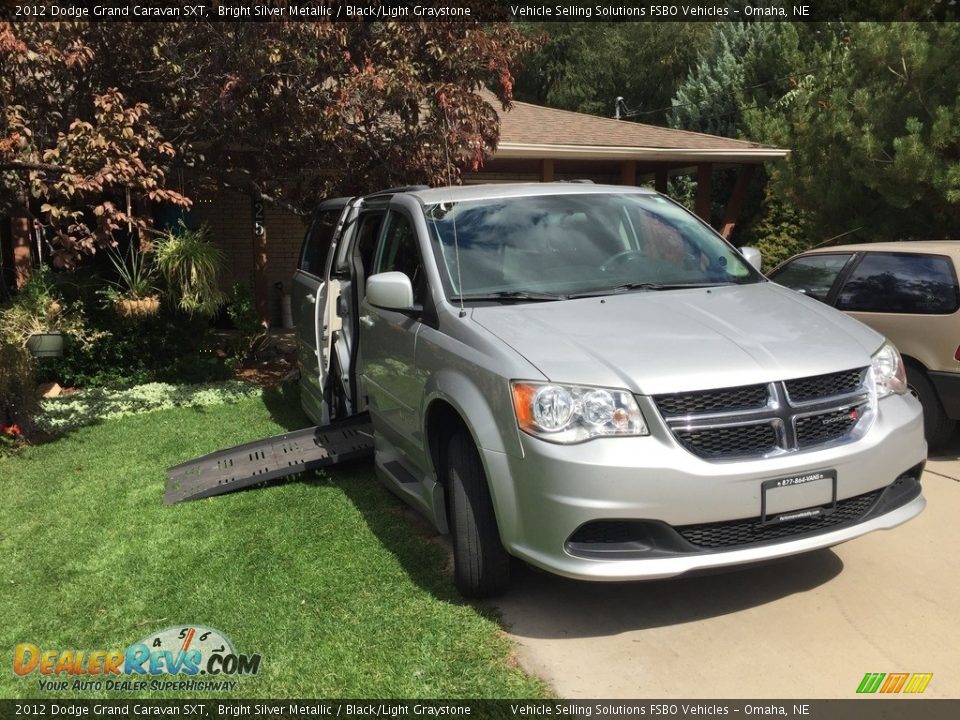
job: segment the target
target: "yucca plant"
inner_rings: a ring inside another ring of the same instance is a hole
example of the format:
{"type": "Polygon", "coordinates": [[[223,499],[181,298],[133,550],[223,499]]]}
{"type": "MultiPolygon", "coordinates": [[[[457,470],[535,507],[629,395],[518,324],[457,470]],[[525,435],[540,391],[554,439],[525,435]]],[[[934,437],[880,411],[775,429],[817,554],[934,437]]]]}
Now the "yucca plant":
{"type": "Polygon", "coordinates": [[[121,255],[116,249],[107,250],[107,256],[116,274],[116,280],[112,280],[111,284],[120,295],[134,299],[141,299],[157,294],[158,290],[155,286],[156,270],[150,262],[147,253],[135,248],[135,243],[131,242],[126,256],[121,255]]]}
{"type": "Polygon", "coordinates": [[[224,300],[224,295],[219,288],[218,282],[224,259],[223,253],[210,241],[209,230],[205,227],[196,230],[188,229],[182,224],[177,231],[171,231],[154,243],[154,253],[157,265],[180,309],[192,316],[196,314],[211,316],[215,314],[224,300]]]}
{"type": "Polygon", "coordinates": [[[126,255],[122,255],[115,249],[108,249],[107,256],[114,270],[115,278],[108,281],[111,287],[102,293],[112,303],[119,314],[128,317],[137,317],[155,315],[159,310],[159,291],[156,286],[157,272],[147,253],[137,248],[135,243],[131,242],[126,255]]]}

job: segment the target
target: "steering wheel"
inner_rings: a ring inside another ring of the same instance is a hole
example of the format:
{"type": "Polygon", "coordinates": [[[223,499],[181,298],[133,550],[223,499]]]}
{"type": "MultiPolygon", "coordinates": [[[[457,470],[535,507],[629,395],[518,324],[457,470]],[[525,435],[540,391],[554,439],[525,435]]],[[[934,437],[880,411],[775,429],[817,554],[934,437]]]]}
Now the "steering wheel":
{"type": "Polygon", "coordinates": [[[600,266],[600,270],[605,273],[610,271],[610,267],[645,257],[644,253],[638,250],[630,250],[619,251],[609,258],[600,266]]]}

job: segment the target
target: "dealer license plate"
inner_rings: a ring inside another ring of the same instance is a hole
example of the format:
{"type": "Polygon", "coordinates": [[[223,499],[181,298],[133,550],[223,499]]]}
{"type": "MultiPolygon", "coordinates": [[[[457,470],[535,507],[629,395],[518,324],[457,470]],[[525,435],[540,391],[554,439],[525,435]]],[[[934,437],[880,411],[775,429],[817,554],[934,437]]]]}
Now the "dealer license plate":
{"type": "Polygon", "coordinates": [[[798,475],[764,481],[761,486],[761,524],[766,525],[819,517],[834,511],[836,506],[837,492],[837,474],[835,469],[809,472],[798,475]]]}

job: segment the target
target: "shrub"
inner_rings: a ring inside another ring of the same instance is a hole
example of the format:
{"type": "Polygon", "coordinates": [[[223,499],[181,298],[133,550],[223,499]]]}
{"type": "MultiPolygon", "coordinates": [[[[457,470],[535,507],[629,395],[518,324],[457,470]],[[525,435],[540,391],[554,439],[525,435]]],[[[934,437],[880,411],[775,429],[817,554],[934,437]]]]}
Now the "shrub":
{"type": "Polygon", "coordinates": [[[30,425],[29,415],[34,408],[34,394],[37,362],[25,346],[31,335],[48,332],[62,332],[75,347],[89,349],[93,347],[105,334],[88,327],[82,308],[77,304],[66,302],[56,286],[49,268],[42,266],[35,270],[11,302],[0,310],[0,421],[30,425]]]}
{"type": "Polygon", "coordinates": [[[223,379],[229,375],[222,361],[213,350],[213,342],[207,321],[202,318],[192,318],[162,304],[157,315],[131,318],[120,316],[111,307],[90,310],[90,323],[106,335],[95,345],[83,347],[68,342],[63,358],[40,361],[38,374],[41,380],[57,380],[63,384],[75,386],[89,386],[124,387],[156,381],[183,382],[199,382],[223,379]]]}
{"type": "Polygon", "coordinates": [[[808,215],[797,209],[788,201],[776,195],[768,184],[761,213],[745,232],[745,244],[757,247],[762,253],[763,268],[766,273],[794,255],[811,247],[814,243],[810,231],[810,221],[808,215]]]}
{"type": "Polygon", "coordinates": [[[155,314],[126,317],[118,313],[112,302],[104,303],[104,287],[114,272],[105,259],[98,253],[100,268],[95,267],[93,263],[70,274],[70,284],[63,287],[64,294],[75,305],[83,309],[90,331],[99,333],[101,337],[95,344],[83,346],[67,338],[64,357],[52,359],[40,359],[37,366],[38,381],[55,380],[67,386],[104,386],[117,388],[158,381],[181,382],[201,382],[225,379],[230,375],[222,360],[214,351],[214,343],[208,321],[200,316],[191,316],[178,310],[173,303],[163,302],[155,314]]]}
{"type": "Polygon", "coordinates": [[[228,316],[238,332],[231,349],[231,356],[228,361],[229,366],[233,369],[241,365],[260,349],[268,336],[267,332],[259,318],[249,287],[238,283],[232,287],[227,307],[228,316]]]}

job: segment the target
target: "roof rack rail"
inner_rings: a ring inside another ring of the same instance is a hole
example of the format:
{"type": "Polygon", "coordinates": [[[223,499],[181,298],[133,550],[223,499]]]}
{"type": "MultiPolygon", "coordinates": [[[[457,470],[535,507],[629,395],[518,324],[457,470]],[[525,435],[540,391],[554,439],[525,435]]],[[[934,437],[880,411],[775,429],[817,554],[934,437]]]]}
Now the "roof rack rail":
{"type": "Polygon", "coordinates": [[[366,197],[372,197],[376,196],[406,192],[417,191],[429,189],[430,186],[426,185],[408,185],[406,186],[402,186],[390,188],[378,191],[365,196],[366,197]]]}
{"type": "Polygon", "coordinates": [[[561,180],[555,181],[560,183],[583,184],[595,184],[593,180],[589,179],[571,179],[567,180],[561,180]]]}

